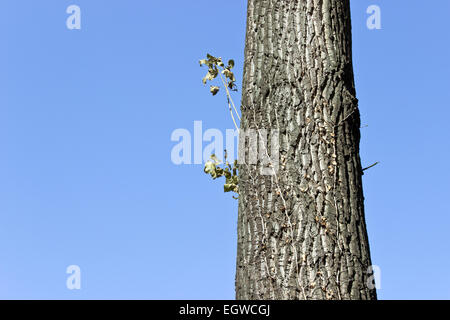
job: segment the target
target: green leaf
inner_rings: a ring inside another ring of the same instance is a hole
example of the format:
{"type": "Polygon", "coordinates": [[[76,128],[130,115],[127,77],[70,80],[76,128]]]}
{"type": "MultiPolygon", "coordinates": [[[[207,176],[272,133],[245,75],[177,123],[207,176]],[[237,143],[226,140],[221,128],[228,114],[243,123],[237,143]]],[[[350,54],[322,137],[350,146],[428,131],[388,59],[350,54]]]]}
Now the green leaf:
{"type": "Polygon", "coordinates": [[[213,176],[213,179],[215,179],[219,177],[222,177],[224,173],[222,168],[218,167],[216,167],[215,176],[213,176]]]}
{"type": "Polygon", "coordinates": [[[210,91],[214,97],[219,91],[221,89],[217,86],[210,86],[210,91]]]}
{"type": "Polygon", "coordinates": [[[224,185],[224,192],[234,192],[238,193],[238,186],[234,184],[228,184],[228,183],[224,185]]]}
{"type": "Polygon", "coordinates": [[[224,170],[224,175],[227,181],[230,180],[231,182],[232,176],[232,175],[229,168],[226,167],[224,170]]]}
{"type": "Polygon", "coordinates": [[[207,161],[205,164],[204,171],[205,173],[210,174],[211,174],[216,171],[216,164],[211,161],[207,161]]]}
{"type": "Polygon", "coordinates": [[[230,80],[234,85],[235,80],[236,81],[233,71],[232,73],[229,69],[225,69],[221,72],[224,74],[226,78],[230,79],[230,80]]]}
{"type": "Polygon", "coordinates": [[[207,57],[209,61],[211,64],[215,64],[220,66],[224,66],[224,65],[221,58],[218,58],[213,56],[209,54],[207,54],[207,57]]]}
{"type": "Polygon", "coordinates": [[[203,84],[206,84],[208,80],[209,80],[209,81],[214,79],[214,77],[209,71],[204,78],[202,80],[203,84]]]}
{"type": "Polygon", "coordinates": [[[207,81],[210,81],[216,78],[218,74],[218,70],[217,67],[210,67],[207,74],[206,75],[202,80],[205,85],[207,81]]]}
{"type": "Polygon", "coordinates": [[[230,59],[228,62],[228,67],[226,68],[231,69],[235,66],[235,63],[233,59],[230,59]]]}

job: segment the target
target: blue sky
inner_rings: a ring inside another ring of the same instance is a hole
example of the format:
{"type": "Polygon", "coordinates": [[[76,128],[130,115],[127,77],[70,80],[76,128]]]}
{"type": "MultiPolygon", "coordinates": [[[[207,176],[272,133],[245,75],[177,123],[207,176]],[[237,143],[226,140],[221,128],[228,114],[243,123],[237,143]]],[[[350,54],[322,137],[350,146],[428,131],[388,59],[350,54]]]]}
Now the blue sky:
{"type": "MultiPolygon", "coordinates": [[[[171,1],[3,0],[0,5],[0,151],[0,299],[234,299],[237,203],[202,172],[202,165],[175,165],[171,160],[171,150],[177,144],[170,139],[174,129],[184,128],[193,133],[194,120],[201,120],[204,128],[232,129],[232,124],[222,96],[212,98],[200,81],[206,71],[197,62],[208,53],[235,59],[237,81],[241,86],[246,12],[246,1],[171,1]],[[81,30],[68,30],[66,8],[73,3],[81,8],[81,30]],[[66,269],[70,264],[81,267],[81,290],[68,290],[66,269]]],[[[450,2],[446,0],[423,1],[352,0],[355,78],[363,123],[361,149],[362,165],[382,162],[364,175],[367,220],[373,263],[381,267],[380,299],[450,299],[450,265],[448,231],[450,226],[449,181],[450,137],[448,121],[450,114],[448,17],[450,13],[450,2]],[[382,30],[368,30],[366,8],[373,3],[381,7],[382,30]]]]}

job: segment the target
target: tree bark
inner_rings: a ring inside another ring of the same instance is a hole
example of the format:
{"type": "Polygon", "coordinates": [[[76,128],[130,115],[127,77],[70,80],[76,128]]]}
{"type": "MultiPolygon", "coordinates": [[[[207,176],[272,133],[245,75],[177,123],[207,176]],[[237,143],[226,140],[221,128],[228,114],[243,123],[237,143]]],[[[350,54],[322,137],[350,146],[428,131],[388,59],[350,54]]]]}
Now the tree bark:
{"type": "MultiPolygon", "coordinates": [[[[275,175],[261,174],[261,159],[255,164],[239,164],[239,189],[238,242],[236,280],[236,299],[376,299],[376,291],[371,285],[371,261],[365,221],[362,185],[362,171],[359,153],[360,131],[360,119],[355,92],[352,59],[351,24],[349,0],[248,0],[248,9],[242,101],[241,133],[250,130],[279,130],[279,165],[276,170],[270,165],[275,175]]],[[[270,153],[270,138],[263,146],[270,153]]],[[[254,152],[245,144],[246,153],[254,152]]],[[[258,148],[259,155],[265,150],[258,148]]]]}

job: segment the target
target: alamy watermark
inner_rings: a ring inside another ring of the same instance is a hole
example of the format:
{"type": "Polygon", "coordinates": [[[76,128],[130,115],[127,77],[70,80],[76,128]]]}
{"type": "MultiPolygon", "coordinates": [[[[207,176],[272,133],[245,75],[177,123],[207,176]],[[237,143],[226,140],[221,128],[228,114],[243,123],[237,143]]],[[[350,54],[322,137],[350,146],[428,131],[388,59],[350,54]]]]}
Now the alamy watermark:
{"type": "Polygon", "coordinates": [[[79,6],[75,5],[71,5],[66,9],[66,13],[71,15],[67,18],[66,23],[66,25],[69,30],[75,30],[73,29],[80,30],[81,28],[81,10],[79,6]]]}
{"type": "Polygon", "coordinates": [[[202,121],[194,121],[193,136],[189,130],[183,128],[175,129],[171,135],[171,141],[178,142],[171,150],[171,162],[177,165],[186,164],[203,164],[210,158],[213,153],[216,157],[223,160],[225,149],[227,154],[227,159],[233,160],[237,158],[238,164],[255,165],[260,165],[261,175],[274,175],[278,171],[279,165],[279,154],[280,150],[279,129],[250,129],[246,130],[230,129],[226,129],[225,134],[225,139],[221,130],[217,129],[208,129],[203,132],[202,121]],[[204,142],[209,143],[204,147],[204,142]]]}
{"type": "Polygon", "coordinates": [[[81,288],[81,270],[79,266],[77,265],[71,265],[67,267],[66,272],[66,273],[71,275],[66,279],[66,285],[67,289],[72,290],[80,290],[81,288]]]}
{"type": "Polygon", "coordinates": [[[381,29],[381,8],[377,5],[371,5],[367,8],[366,13],[370,15],[367,20],[366,24],[368,29],[370,30],[381,29]]]}

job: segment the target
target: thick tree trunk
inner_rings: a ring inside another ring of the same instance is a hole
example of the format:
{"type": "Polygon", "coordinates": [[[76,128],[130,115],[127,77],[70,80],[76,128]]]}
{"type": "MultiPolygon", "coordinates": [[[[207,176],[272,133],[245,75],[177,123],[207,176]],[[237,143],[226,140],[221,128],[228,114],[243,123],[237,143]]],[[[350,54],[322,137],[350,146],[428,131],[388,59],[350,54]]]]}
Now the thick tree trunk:
{"type": "Polygon", "coordinates": [[[262,175],[259,164],[241,164],[239,168],[240,180],[236,290],[236,299],[376,299],[376,291],[369,284],[371,275],[368,271],[371,263],[364,213],[362,185],[362,170],[359,157],[360,119],[355,92],[352,65],[351,25],[349,0],[248,0],[248,10],[243,87],[241,133],[250,130],[279,130],[280,160],[277,170],[272,164],[274,175],[262,175]]]}

